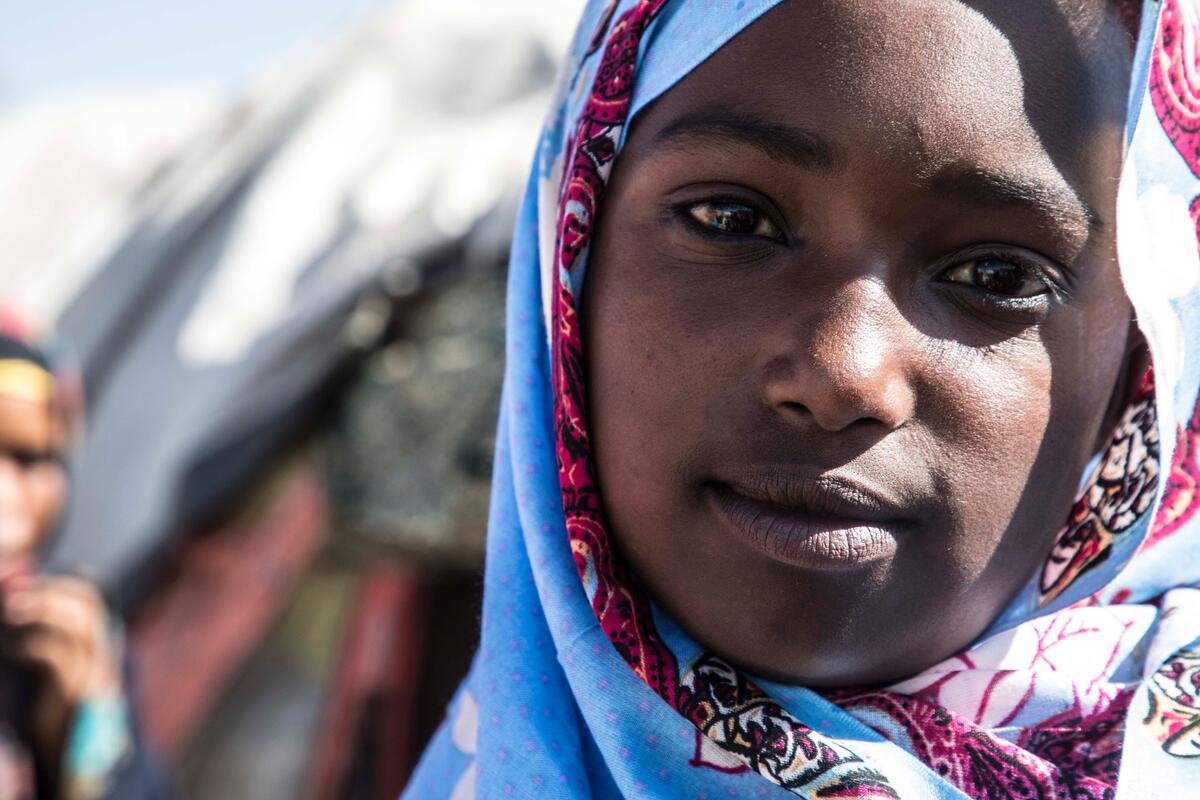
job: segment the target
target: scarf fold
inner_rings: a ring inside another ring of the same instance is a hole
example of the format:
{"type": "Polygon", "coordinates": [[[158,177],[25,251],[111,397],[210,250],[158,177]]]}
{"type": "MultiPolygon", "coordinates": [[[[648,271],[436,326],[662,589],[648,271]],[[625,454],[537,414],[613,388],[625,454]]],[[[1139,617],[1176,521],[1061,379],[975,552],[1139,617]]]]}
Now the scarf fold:
{"type": "Polygon", "coordinates": [[[1200,786],[1200,525],[1198,487],[1200,352],[1200,68],[1195,11],[1184,0],[1146,1],[1129,21],[1139,32],[1126,132],[1128,151],[1118,193],[1118,249],[1123,279],[1155,364],[1088,475],[1045,561],[1014,601],[970,649],[886,689],[820,692],[750,677],[688,638],[632,581],[613,545],[597,486],[586,419],[582,338],[577,311],[597,211],[630,118],[780,0],[597,0],[589,2],[560,78],[516,227],[509,276],[507,361],[494,474],[480,651],[406,795],[415,798],[524,797],[1103,798],[1177,797],[1180,787],[1200,786]]]}

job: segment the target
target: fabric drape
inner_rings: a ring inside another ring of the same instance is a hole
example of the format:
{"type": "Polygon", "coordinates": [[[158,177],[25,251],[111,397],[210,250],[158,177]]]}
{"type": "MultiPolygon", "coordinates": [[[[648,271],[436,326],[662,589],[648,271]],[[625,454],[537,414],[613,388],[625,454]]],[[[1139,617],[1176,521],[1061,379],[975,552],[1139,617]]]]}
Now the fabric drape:
{"type": "Polygon", "coordinates": [[[1127,151],[1118,197],[1118,249],[1123,280],[1151,352],[1153,368],[1087,476],[1041,569],[981,638],[966,651],[886,690],[819,692],[750,677],[691,640],[632,581],[612,543],[595,477],[586,420],[582,339],[577,312],[597,210],[629,122],[638,112],[780,0],[598,0],[587,5],[548,116],[516,229],[511,255],[507,318],[507,362],[497,444],[479,654],[408,791],[407,797],[669,798],[781,797],[896,798],[1144,798],[1180,796],[1180,787],[1200,787],[1200,530],[1196,451],[1200,429],[1200,270],[1196,220],[1200,218],[1200,69],[1195,11],[1184,1],[1146,2],[1130,20],[1139,30],[1126,131],[1127,151]]]}

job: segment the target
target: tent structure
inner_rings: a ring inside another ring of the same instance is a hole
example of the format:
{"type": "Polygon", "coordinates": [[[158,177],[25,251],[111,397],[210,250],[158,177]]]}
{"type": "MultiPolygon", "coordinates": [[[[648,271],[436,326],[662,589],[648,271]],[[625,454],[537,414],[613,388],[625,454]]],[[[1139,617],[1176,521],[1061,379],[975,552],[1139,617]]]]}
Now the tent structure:
{"type": "MultiPolygon", "coordinates": [[[[139,128],[149,165],[126,154],[116,169],[110,158],[89,185],[88,207],[70,209],[90,226],[86,233],[59,219],[61,249],[51,248],[53,198],[41,200],[43,237],[30,244],[34,256],[8,255],[0,265],[3,294],[23,295],[54,316],[81,359],[89,400],[89,425],[76,472],[72,510],[53,558],[64,567],[84,565],[128,605],[138,598],[170,538],[244,490],[273,456],[309,423],[320,402],[346,378],[346,368],[385,338],[396,315],[463,273],[503,265],[512,213],[575,8],[548,15],[544,3],[402,0],[358,28],[276,68],[234,100],[176,98],[156,108],[170,119],[139,128]]],[[[29,197],[0,198],[13,212],[3,224],[17,231],[31,207],[29,197]]],[[[87,118],[78,121],[74,141],[86,141],[87,118]]],[[[155,119],[154,97],[139,119],[155,119]]]]}

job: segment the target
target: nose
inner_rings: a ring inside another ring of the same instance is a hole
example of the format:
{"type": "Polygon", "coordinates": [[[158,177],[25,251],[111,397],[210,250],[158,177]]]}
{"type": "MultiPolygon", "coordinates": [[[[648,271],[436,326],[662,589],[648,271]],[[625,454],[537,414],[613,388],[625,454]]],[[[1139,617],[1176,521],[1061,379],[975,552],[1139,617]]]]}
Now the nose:
{"type": "Polygon", "coordinates": [[[773,411],[791,419],[809,419],[822,429],[835,433],[859,424],[889,431],[899,428],[912,418],[916,400],[911,378],[916,359],[911,328],[881,283],[865,278],[845,284],[823,298],[809,298],[780,331],[775,351],[767,358],[763,385],[763,399],[773,411]]]}

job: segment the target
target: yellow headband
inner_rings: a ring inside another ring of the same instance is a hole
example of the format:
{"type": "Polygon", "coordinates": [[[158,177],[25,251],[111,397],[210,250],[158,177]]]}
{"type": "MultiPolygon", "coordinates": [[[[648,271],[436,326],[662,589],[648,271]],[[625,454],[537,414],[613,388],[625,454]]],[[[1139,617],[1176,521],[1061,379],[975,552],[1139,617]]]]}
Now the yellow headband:
{"type": "Polygon", "coordinates": [[[6,396],[28,402],[43,404],[49,404],[54,398],[54,379],[52,375],[37,364],[22,359],[0,359],[0,395],[6,396]]]}

